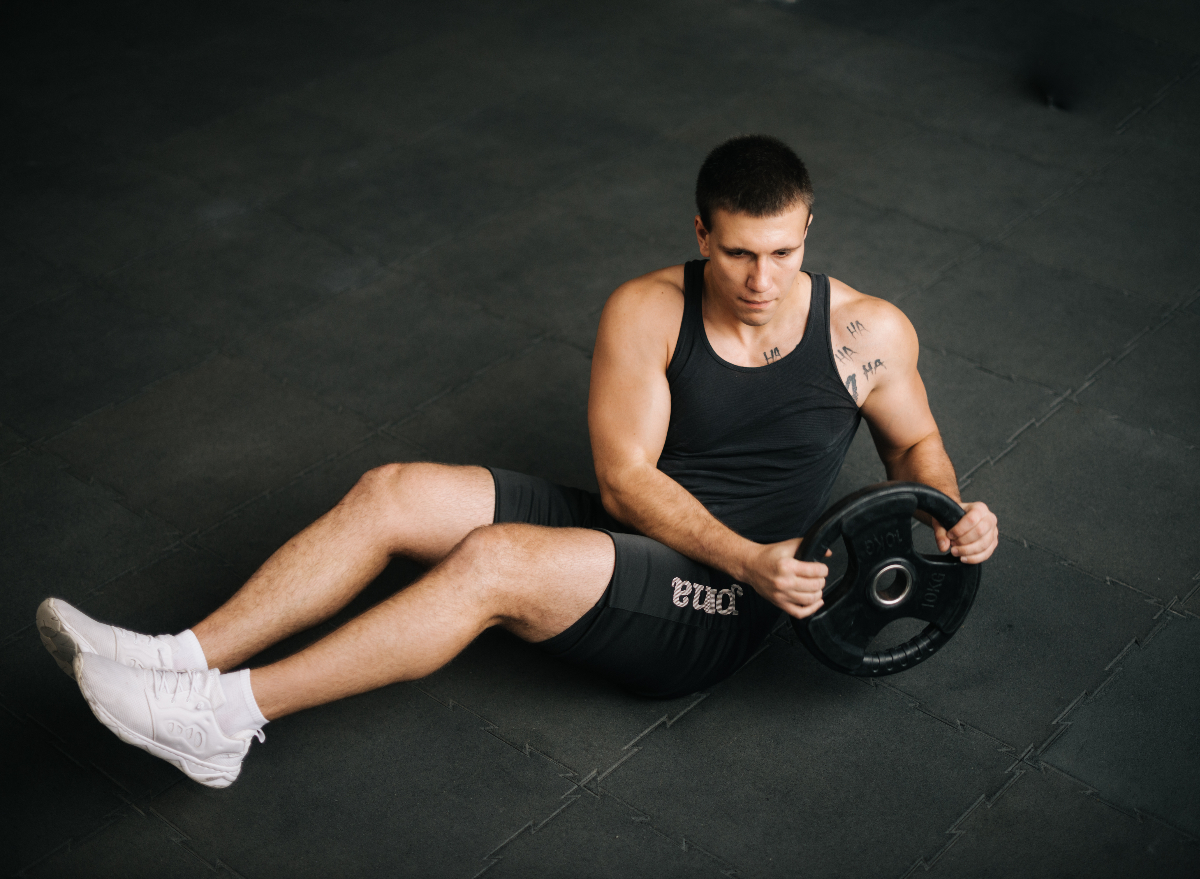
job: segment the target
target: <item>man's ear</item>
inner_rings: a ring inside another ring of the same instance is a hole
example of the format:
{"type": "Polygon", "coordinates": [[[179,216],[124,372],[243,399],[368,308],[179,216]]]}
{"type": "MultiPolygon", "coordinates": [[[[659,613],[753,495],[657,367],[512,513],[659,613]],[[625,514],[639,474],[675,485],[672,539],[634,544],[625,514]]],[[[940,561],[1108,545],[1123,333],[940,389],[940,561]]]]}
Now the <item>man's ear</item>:
{"type": "Polygon", "coordinates": [[[706,258],[710,257],[709,248],[709,232],[705,227],[700,216],[696,215],[694,220],[697,239],[700,252],[702,256],[706,258]]]}
{"type": "Polygon", "coordinates": [[[806,221],[806,226],[804,234],[805,240],[813,220],[813,215],[811,210],[806,221]]]}

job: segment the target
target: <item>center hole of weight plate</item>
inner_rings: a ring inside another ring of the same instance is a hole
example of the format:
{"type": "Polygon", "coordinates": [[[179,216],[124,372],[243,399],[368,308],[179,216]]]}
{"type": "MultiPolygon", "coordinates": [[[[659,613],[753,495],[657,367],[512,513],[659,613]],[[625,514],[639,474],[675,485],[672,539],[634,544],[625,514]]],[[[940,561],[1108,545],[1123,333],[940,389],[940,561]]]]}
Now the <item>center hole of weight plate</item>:
{"type": "Polygon", "coordinates": [[[872,599],[879,605],[886,608],[894,607],[904,601],[911,591],[913,580],[912,575],[906,566],[898,563],[892,563],[883,567],[872,579],[869,590],[872,599]]]}

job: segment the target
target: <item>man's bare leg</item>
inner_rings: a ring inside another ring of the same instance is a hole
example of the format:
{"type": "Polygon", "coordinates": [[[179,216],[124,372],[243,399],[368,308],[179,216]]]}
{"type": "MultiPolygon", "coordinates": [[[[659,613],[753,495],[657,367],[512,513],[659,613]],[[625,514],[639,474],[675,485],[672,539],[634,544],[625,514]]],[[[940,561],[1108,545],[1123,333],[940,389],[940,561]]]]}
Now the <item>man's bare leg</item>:
{"type": "Polygon", "coordinates": [[[386,465],[368,472],[337,506],[279,548],[230,600],[192,629],[201,645],[209,667],[229,671],[271,645],[322,622],[345,606],[380,574],[393,556],[401,555],[429,565],[439,563],[471,530],[494,521],[494,484],[490,472],[480,467],[456,467],[424,463],[386,465]]]}
{"type": "Polygon", "coordinates": [[[526,640],[539,642],[562,632],[591,608],[602,595],[612,575],[616,554],[610,537],[602,532],[582,529],[554,529],[528,525],[510,524],[479,528],[466,537],[443,562],[418,581],[307,648],[279,662],[251,671],[251,684],[259,709],[268,720],[396,682],[424,677],[447,663],[487,627],[500,624],[526,640]]]}

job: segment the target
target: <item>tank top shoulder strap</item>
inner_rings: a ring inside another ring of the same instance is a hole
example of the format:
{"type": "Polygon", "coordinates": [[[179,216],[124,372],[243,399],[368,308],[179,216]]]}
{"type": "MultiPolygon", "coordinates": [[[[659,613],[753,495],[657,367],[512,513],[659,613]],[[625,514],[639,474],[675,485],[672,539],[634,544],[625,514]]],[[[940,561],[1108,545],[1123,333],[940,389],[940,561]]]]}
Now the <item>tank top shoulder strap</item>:
{"type": "Polygon", "coordinates": [[[822,368],[836,379],[840,385],[841,379],[833,358],[830,309],[831,289],[828,276],[823,274],[811,273],[812,289],[810,304],[810,313],[808,330],[810,335],[812,357],[822,368]]]}
{"type": "Polygon", "coordinates": [[[811,317],[810,325],[815,337],[828,341],[830,337],[829,329],[830,287],[828,275],[813,273],[809,275],[812,281],[812,290],[810,302],[811,317]]]}
{"type": "Polygon", "coordinates": [[[673,380],[682,370],[691,356],[694,348],[701,342],[703,331],[703,310],[702,306],[705,260],[695,260],[684,264],[684,312],[673,355],[667,370],[668,381],[673,380]]]}

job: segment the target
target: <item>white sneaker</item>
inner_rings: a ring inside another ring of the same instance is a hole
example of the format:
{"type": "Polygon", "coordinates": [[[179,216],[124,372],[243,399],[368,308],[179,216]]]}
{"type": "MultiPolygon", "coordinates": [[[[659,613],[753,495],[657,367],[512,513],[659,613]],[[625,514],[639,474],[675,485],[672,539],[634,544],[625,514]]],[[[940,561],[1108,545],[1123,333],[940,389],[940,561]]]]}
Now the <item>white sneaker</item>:
{"type": "Polygon", "coordinates": [[[253,738],[265,741],[263,731],[250,729],[227,735],[218,724],[214,710],[226,701],[218,670],[178,672],[160,669],[138,670],[92,653],[79,653],[75,660],[75,674],[82,693],[95,716],[121,739],[173,764],[192,779],[210,787],[221,788],[229,786],[239,775],[242,762],[253,738]]]}
{"type": "Polygon", "coordinates": [[[73,663],[79,653],[96,654],[134,668],[173,668],[173,636],[149,636],[98,622],[64,601],[56,598],[50,598],[43,601],[37,610],[36,623],[42,642],[60,667],[69,676],[74,678],[73,663]]]}

